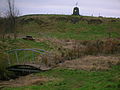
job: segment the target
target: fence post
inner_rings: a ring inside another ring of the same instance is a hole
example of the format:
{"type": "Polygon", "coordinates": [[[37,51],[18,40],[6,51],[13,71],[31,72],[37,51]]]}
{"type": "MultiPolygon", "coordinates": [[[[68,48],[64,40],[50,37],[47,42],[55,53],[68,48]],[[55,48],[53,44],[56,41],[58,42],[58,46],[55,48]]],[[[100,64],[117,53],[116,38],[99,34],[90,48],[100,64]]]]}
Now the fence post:
{"type": "Polygon", "coordinates": [[[15,51],[15,52],[17,63],[19,63],[19,61],[17,51],[15,51]]]}
{"type": "Polygon", "coordinates": [[[35,59],[35,55],[33,51],[32,55],[33,57],[33,62],[35,59]]]}
{"type": "Polygon", "coordinates": [[[24,54],[23,58],[23,62],[25,65],[26,54],[24,50],[23,51],[23,56],[24,54]]]}
{"type": "Polygon", "coordinates": [[[11,64],[9,54],[7,54],[8,58],[8,64],[10,65],[11,64]]]}

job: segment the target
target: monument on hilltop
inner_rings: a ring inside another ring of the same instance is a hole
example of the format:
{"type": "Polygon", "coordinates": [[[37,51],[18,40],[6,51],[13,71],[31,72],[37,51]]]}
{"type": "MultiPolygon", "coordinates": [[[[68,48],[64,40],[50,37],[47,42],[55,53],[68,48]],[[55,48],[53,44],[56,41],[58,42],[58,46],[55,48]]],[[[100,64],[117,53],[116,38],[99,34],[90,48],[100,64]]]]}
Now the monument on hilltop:
{"type": "Polygon", "coordinates": [[[78,1],[76,4],[76,7],[74,7],[73,11],[73,15],[80,15],[79,12],[79,8],[77,6],[78,5],[78,1]]]}

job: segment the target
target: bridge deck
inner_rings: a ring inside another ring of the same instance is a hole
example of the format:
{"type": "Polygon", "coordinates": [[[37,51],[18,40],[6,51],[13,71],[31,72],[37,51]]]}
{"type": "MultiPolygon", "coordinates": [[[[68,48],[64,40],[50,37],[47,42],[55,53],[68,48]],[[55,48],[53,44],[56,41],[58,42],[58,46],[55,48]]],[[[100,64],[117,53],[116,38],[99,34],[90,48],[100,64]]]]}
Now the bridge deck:
{"type": "Polygon", "coordinates": [[[32,64],[18,64],[21,65],[31,66],[41,70],[50,70],[51,68],[52,67],[48,67],[44,65],[32,64]]]}
{"type": "Polygon", "coordinates": [[[30,64],[17,64],[12,66],[11,66],[7,68],[9,71],[13,71],[16,72],[14,71],[21,72],[34,72],[47,71],[53,68],[49,67],[48,67],[44,65],[30,64]]]}

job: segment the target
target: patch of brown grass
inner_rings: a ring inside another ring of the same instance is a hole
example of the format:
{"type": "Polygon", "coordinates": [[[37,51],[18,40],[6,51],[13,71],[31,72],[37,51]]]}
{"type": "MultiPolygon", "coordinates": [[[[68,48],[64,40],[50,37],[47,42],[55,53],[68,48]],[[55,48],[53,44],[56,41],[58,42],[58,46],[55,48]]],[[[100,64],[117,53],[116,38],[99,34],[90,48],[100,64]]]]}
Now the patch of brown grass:
{"type": "Polygon", "coordinates": [[[66,61],[62,64],[59,64],[60,67],[68,68],[73,69],[79,69],[91,71],[94,70],[92,71],[97,70],[106,70],[110,69],[112,65],[116,65],[120,64],[120,57],[117,57],[113,56],[115,57],[109,56],[84,56],[86,57],[82,58],[76,60],[66,61]]]}
{"type": "Polygon", "coordinates": [[[39,85],[42,85],[46,82],[53,80],[54,80],[54,78],[50,78],[41,76],[36,76],[31,74],[31,75],[21,77],[14,80],[6,81],[0,82],[0,86],[14,87],[28,86],[33,85],[37,85],[35,84],[39,85]]]}
{"type": "Polygon", "coordinates": [[[118,39],[114,39],[110,38],[110,39],[99,40],[89,41],[83,41],[82,44],[86,46],[86,54],[91,54],[89,55],[94,54],[94,55],[101,54],[113,54],[120,53],[120,40],[118,39]]]}
{"type": "Polygon", "coordinates": [[[50,39],[45,39],[49,41],[50,41],[51,45],[54,49],[50,52],[49,52],[44,55],[43,55],[41,59],[44,64],[48,66],[56,66],[58,64],[63,62],[67,60],[71,60],[79,58],[90,55],[102,55],[100,56],[105,55],[111,55],[120,54],[120,40],[118,39],[111,39],[95,40],[84,41],[74,40],[66,40],[50,39]]]}

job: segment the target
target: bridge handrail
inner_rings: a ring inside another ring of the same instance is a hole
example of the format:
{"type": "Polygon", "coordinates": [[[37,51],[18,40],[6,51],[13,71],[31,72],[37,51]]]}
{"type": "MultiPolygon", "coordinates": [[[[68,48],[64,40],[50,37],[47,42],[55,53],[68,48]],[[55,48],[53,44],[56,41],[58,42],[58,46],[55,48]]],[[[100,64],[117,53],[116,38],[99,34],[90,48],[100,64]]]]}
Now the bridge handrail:
{"type": "Polygon", "coordinates": [[[16,61],[19,62],[19,58],[17,53],[19,52],[17,51],[30,51],[38,53],[43,55],[49,51],[46,51],[41,49],[33,48],[31,49],[15,49],[7,51],[8,55],[8,64],[11,65],[11,62],[9,54],[11,53],[15,53],[16,61]]]}
{"type": "Polygon", "coordinates": [[[16,51],[31,51],[36,52],[42,54],[44,54],[46,51],[47,53],[47,51],[40,49],[35,48],[31,49],[14,49],[7,52],[10,53],[16,51]]]}

